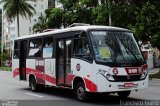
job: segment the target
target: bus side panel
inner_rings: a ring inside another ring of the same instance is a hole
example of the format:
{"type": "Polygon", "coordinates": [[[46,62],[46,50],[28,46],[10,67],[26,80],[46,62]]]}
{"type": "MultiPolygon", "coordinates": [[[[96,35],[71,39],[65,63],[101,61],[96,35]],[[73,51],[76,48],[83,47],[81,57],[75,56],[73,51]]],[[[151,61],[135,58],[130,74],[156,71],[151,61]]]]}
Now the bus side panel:
{"type": "Polygon", "coordinates": [[[13,59],[12,62],[12,67],[13,77],[18,80],[19,80],[19,59],[13,59]]]}
{"type": "Polygon", "coordinates": [[[27,81],[29,81],[29,75],[32,74],[34,75],[34,72],[30,70],[35,70],[35,59],[26,59],[26,69],[27,77],[27,81]]]}
{"type": "Polygon", "coordinates": [[[86,90],[86,91],[91,92],[97,92],[97,85],[94,83],[96,83],[96,79],[94,78],[93,74],[95,70],[94,65],[94,63],[90,63],[86,61],[79,59],[72,58],[71,61],[71,69],[73,73],[74,77],[75,75],[74,79],[76,77],[81,77],[83,80],[85,84],[86,90]]]}
{"type": "Polygon", "coordinates": [[[42,59],[27,59],[26,64],[27,79],[28,81],[29,79],[29,75],[32,74],[34,75],[36,79],[36,83],[41,84],[45,85],[43,84],[45,84],[44,75],[44,60],[42,59]]]}
{"type": "Polygon", "coordinates": [[[106,76],[106,75],[110,69],[110,67],[101,65],[96,65],[96,69],[95,73],[96,71],[96,76],[97,90],[99,92],[106,92],[108,87],[109,87],[109,84],[107,82],[109,81],[105,78],[106,76]]]}
{"type": "Polygon", "coordinates": [[[55,63],[55,59],[45,59],[45,84],[48,85],[55,86],[56,84],[56,79],[55,66],[56,66],[55,63]]]}

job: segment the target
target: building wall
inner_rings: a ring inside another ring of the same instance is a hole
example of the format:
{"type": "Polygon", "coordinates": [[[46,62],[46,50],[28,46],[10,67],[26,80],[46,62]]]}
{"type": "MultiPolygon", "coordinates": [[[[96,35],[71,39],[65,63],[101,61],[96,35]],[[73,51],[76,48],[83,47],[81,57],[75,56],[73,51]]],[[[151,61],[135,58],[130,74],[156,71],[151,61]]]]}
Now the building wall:
{"type": "Polygon", "coordinates": [[[148,66],[148,69],[150,69],[154,68],[154,64],[153,55],[153,49],[149,41],[148,44],[144,45],[141,46],[141,51],[142,49],[143,54],[148,66]]]}
{"type": "MultiPolygon", "coordinates": [[[[48,7],[48,0],[37,0],[37,2],[30,2],[32,1],[28,2],[35,8],[36,12],[33,16],[29,18],[28,16],[27,20],[25,17],[21,17],[21,15],[19,19],[20,32],[20,36],[24,36],[28,35],[33,34],[32,27],[33,29],[34,24],[36,24],[38,20],[38,17],[42,14],[44,14],[44,12],[48,7]]],[[[10,33],[16,34],[15,35],[16,38],[18,34],[17,31],[17,20],[15,19],[13,23],[13,26],[15,30],[10,33]]]]}
{"type": "Polygon", "coordinates": [[[62,8],[64,6],[57,0],[55,0],[55,8],[62,8]]]}
{"type": "Polygon", "coordinates": [[[9,49],[10,47],[10,24],[6,18],[3,20],[3,26],[6,28],[2,29],[4,34],[3,41],[5,49],[9,49]]]}
{"type": "MultiPolygon", "coordinates": [[[[27,3],[29,3],[35,8],[36,12],[33,16],[29,18],[29,16],[27,19],[24,17],[19,16],[19,22],[20,32],[20,36],[24,36],[28,35],[33,34],[33,33],[32,29],[34,24],[37,23],[38,19],[38,17],[42,14],[44,14],[44,12],[47,8],[48,10],[48,0],[38,0],[35,2],[30,1],[27,3]]],[[[6,48],[4,49],[8,49],[13,48],[13,41],[17,36],[18,38],[17,25],[17,19],[15,18],[16,19],[7,20],[7,16],[6,18],[4,11],[2,11],[3,17],[2,22],[3,20],[2,24],[3,22],[2,29],[3,31],[2,36],[2,42],[4,46],[2,46],[6,48]]]]}

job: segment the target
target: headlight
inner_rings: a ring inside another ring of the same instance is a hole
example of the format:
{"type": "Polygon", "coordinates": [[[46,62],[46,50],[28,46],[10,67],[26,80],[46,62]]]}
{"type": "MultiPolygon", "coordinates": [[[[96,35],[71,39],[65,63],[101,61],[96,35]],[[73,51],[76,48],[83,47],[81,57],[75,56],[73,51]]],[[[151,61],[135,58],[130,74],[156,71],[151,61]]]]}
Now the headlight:
{"type": "Polygon", "coordinates": [[[111,76],[111,74],[107,73],[106,76],[106,77],[108,80],[111,76]]]}
{"type": "Polygon", "coordinates": [[[111,81],[114,81],[114,79],[110,73],[107,73],[106,76],[107,79],[111,81]]]}
{"type": "Polygon", "coordinates": [[[102,70],[100,69],[98,73],[100,74],[108,80],[110,81],[114,81],[114,79],[112,75],[107,71],[106,70],[102,70]]]}
{"type": "Polygon", "coordinates": [[[148,74],[148,70],[146,69],[145,69],[142,74],[140,78],[140,79],[144,79],[147,75],[148,74]]]}

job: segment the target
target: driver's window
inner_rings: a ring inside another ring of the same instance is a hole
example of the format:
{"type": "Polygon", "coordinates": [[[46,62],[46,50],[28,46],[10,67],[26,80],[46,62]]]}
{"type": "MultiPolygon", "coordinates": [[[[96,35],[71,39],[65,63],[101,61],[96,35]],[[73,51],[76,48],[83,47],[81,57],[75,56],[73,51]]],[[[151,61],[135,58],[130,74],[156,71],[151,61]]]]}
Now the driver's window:
{"type": "Polygon", "coordinates": [[[76,55],[86,55],[90,54],[89,47],[87,40],[88,39],[82,38],[78,39],[75,39],[74,42],[74,47],[73,54],[76,55]]]}
{"type": "Polygon", "coordinates": [[[76,37],[74,40],[73,56],[82,58],[87,59],[89,59],[91,57],[90,53],[89,46],[87,38],[83,36],[84,37],[76,37]]]}

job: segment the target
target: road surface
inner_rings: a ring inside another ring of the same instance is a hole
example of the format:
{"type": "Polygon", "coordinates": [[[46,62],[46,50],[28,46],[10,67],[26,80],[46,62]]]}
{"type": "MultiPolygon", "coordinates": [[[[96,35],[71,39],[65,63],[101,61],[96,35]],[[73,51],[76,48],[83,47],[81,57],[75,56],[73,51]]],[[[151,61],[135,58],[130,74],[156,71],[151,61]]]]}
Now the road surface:
{"type": "Polygon", "coordinates": [[[65,89],[47,88],[42,91],[43,92],[38,92],[36,93],[31,91],[28,86],[28,82],[25,82],[14,79],[11,72],[1,71],[0,72],[0,106],[9,106],[7,103],[13,106],[14,103],[14,106],[32,106],[34,103],[34,106],[45,106],[43,105],[50,106],[104,106],[109,105],[107,106],[115,105],[119,106],[120,105],[127,105],[123,103],[125,102],[123,101],[139,102],[143,101],[143,103],[146,101],[155,100],[157,105],[158,102],[160,105],[160,81],[149,81],[149,86],[147,89],[136,92],[137,91],[133,91],[129,97],[130,98],[124,99],[118,97],[117,94],[105,95],[101,95],[95,94],[97,95],[92,95],[88,101],[88,102],[85,103],[77,101],[73,95],[72,90],[65,89]]]}

